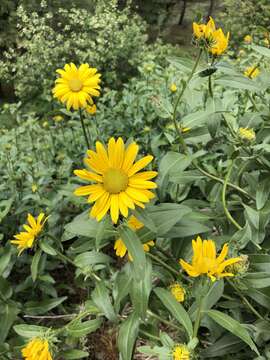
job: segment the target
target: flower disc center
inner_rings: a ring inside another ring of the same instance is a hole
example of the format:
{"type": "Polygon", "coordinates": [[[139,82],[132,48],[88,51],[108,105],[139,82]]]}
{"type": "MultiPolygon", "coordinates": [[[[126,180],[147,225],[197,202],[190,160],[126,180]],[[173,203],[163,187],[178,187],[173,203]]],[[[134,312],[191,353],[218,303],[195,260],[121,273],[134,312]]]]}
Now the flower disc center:
{"type": "Polygon", "coordinates": [[[78,92],[82,89],[83,85],[82,81],[80,79],[76,78],[69,80],[69,85],[70,89],[74,92],[78,92]]]}
{"type": "Polygon", "coordinates": [[[119,193],[127,188],[128,182],[128,177],[122,170],[118,169],[111,168],[104,174],[103,179],[103,181],[105,190],[112,194],[116,194],[119,193]]]}

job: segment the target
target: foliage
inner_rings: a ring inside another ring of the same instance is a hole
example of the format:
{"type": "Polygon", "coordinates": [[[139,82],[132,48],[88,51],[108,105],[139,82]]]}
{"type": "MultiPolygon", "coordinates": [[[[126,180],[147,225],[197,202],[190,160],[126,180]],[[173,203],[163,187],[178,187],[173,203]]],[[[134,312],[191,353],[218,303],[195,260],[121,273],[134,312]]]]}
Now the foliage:
{"type": "Polygon", "coordinates": [[[223,2],[224,8],[224,12],[219,16],[227,28],[233,35],[232,39],[232,43],[236,48],[241,43],[246,35],[250,34],[254,36],[257,40],[265,38],[265,32],[269,32],[269,27],[270,5],[268,0],[241,0],[237,1],[231,0],[226,0],[223,2]]]}
{"type": "Polygon", "coordinates": [[[88,9],[72,8],[59,8],[57,12],[52,12],[44,0],[38,13],[20,6],[17,10],[18,26],[18,38],[16,46],[8,49],[4,54],[4,58],[1,62],[1,78],[14,82],[16,95],[21,99],[26,100],[35,97],[41,97],[46,100],[51,100],[50,91],[56,68],[62,67],[65,63],[74,62],[87,62],[94,65],[104,73],[103,82],[116,88],[136,67],[143,54],[146,37],[144,24],[137,15],[131,15],[129,8],[120,11],[116,8],[115,1],[102,0],[97,3],[94,12],[88,9]]]}
{"type": "Polygon", "coordinates": [[[145,225],[136,231],[128,227],[125,218],[114,226],[108,216],[99,222],[89,216],[90,203],[73,194],[79,183],[73,174],[74,169],[81,168],[86,149],[80,122],[80,113],[68,111],[58,103],[50,104],[55,109],[41,115],[33,99],[29,112],[21,103],[4,105],[1,111],[0,174],[2,178],[0,200],[1,241],[0,258],[0,320],[3,325],[0,330],[0,354],[7,359],[18,359],[23,346],[36,338],[49,339],[54,359],[103,358],[129,360],[143,355],[166,360],[175,360],[172,355],[184,348],[192,359],[267,359],[269,355],[269,310],[270,306],[269,255],[270,210],[269,189],[270,151],[269,145],[270,49],[253,44],[245,46],[237,59],[209,57],[208,53],[197,48],[196,69],[194,59],[169,55],[165,47],[148,52],[138,68],[138,76],[131,79],[120,89],[105,88],[97,105],[97,112],[94,116],[81,111],[92,149],[97,139],[105,144],[110,136],[122,136],[129,144],[133,139],[140,144],[140,156],[151,153],[155,156],[153,168],[158,170],[156,197],[143,210],[137,207],[131,213],[145,225]],[[240,256],[242,260],[227,269],[235,277],[212,281],[205,276],[190,277],[180,267],[179,258],[189,263],[192,251],[191,242],[197,235],[214,241],[219,253],[225,243],[229,244],[229,258],[240,256]],[[20,255],[10,241],[21,229],[29,212],[36,216],[42,212],[50,216],[33,247],[20,255]],[[114,249],[114,241],[121,238],[133,259],[117,258],[114,249]],[[184,289],[184,298],[179,303],[171,291],[171,285],[176,283],[184,289]],[[243,74],[250,65],[259,70],[258,76],[250,78],[243,74]],[[144,253],[143,245],[151,240],[156,244],[144,253]],[[173,83],[178,91],[170,91],[173,83]],[[163,55],[167,61],[158,62],[163,55]]]}

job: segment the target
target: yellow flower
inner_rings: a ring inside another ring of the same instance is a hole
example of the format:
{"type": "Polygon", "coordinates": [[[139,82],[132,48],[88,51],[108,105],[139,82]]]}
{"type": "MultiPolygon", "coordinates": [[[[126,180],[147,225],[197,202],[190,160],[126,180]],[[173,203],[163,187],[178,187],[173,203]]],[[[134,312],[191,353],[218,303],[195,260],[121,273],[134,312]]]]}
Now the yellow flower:
{"type": "Polygon", "coordinates": [[[88,106],[87,105],[86,110],[89,114],[94,115],[96,114],[97,108],[95,104],[91,105],[93,106],[88,106]]]}
{"type": "Polygon", "coordinates": [[[45,213],[40,213],[37,218],[37,220],[30,214],[28,214],[27,220],[29,225],[25,224],[24,223],[23,227],[26,231],[21,232],[17,234],[14,236],[15,240],[11,240],[11,243],[17,245],[19,250],[19,254],[21,254],[24,250],[28,248],[32,248],[34,242],[36,238],[42,230],[43,227],[48,218],[47,216],[44,220],[45,213]]]}
{"type": "Polygon", "coordinates": [[[175,283],[170,286],[170,291],[171,293],[178,302],[183,302],[185,298],[185,290],[179,283],[175,283]]]}
{"type": "Polygon", "coordinates": [[[256,77],[260,74],[260,71],[258,67],[256,66],[250,66],[252,67],[248,67],[244,72],[244,75],[252,79],[256,77]]]}
{"type": "Polygon", "coordinates": [[[170,91],[173,93],[177,91],[177,87],[175,83],[172,83],[170,87],[170,91]]]}
{"type": "Polygon", "coordinates": [[[228,245],[225,243],[220,254],[217,258],[216,255],[216,249],[215,242],[211,240],[203,240],[198,236],[196,240],[192,240],[193,253],[192,264],[187,263],[181,259],[180,264],[185,271],[192,277],[197,277],[205,273],[213,282],[218,278],[229,276],[235,276],[232,273],[224,272],[225,268],[228,266],[241,261],[241,257],[224,260],[228,252],[228,245]]]}
{"type": "Polygon", "coordinates": [[[57,115],[53,117],[53,120],[56,122],[60,122],[64,119],[61,115],[57,115]]]}
{"type": "MultiPolygon", "coordinates": [[[[120,238],[115,241],[114,249],[116,250],[116,255],[122,258],[126,255],[127,249],[124,243],[121,238],[120,238]]],[[[131,216],[128,221],[128,225],[132,230],[136,231],[140,229],[144,226],[134,215],[131,215],[131,216]]],[[[154,246],[154,241],[150,241],[148,242],[143,244],[143,248],[145,252],[149,252],[150,251],[150,247],[154,246]]],[[[134,261],[133,260],[130,254],[128,253],[129,260],[132,261],[134,261]]]]}
{"type": "Polygon", "coordinates": [[[173,359],[176,360],[189,360],[190,358],[190,353],[186,345],[182,344],[178,344],[174,347],[173,352],[173,359]]]}
{"type": "Polygon", "coordinates": [[[252,141],[255,140],[256,136],[254,130],[251,128],[246,128],[240,127],[238,131],[239,137],[244,140],[252,141]]]}
{"type": "Polygon", "coordinates": [[[229,31],[225,37],[225,33],[224,35],[223,30],[220,28],[212,33],[212,40],[209,47],[209,52],[216,56],[218,56],[224,53],[226,50],[228,46],[229,39],[230,33],[229,35],[229,31]]]}
{"type": "Polygon", "coordinates": [[[147,189],[153,189],[157,187],[155,183],[149,180],[156,176],[158,172],[152,171],[138,172],[153,160],[153,156],[148,155],[134,163],[136,157],[139,149],[138,145],[134,142],[126,146],[121,137],[116,140],[110,137],[107,150],[98,140],[96,143],[96,152],[92,150],[87,151],[88,158],[84,160],[87,167],[94,171],[88,171],[87,169],[79,170],[75,170],[74,174],[84,180],[97,183],[80,187],[73,193],[78,196],[88,196],[88,203],[95,202],[91,210],[90,215],[100,221],[109,210],[113,223],[117,223],[120,212],[124,217],[128,217],[128,209],[134,209],[136,205],[144,209],[144,203],[148,203],[155,195],[147,189]]]}
{"type": "Polygon", "coordinates": [[[33,193],[35,193],[37,190],[38,189],[37,184],[32,184],[32,187],[31,188],[33,193]]]}
{"type": "Polygon", "coordinates": [[[252,41],[253,40],[251,35],[246,35],[244,38],[244,42],[248,44],[250,44],[252,41]]]}
{"type": "Polygon", "coordinates": [[[269,38],[265,38],[263,41],[266,46],[269,47],[270,43],[270,42],[269,38]]]}
{"type": "Polygon", "coordinates": [[[42,125],[44,127],[42,128],[47,128],[49,125],[50,124],[46,121],[44,121],[42,125]]]}
{"type": "Polygon", "coordinates": [[[229,37],[229,33],[225,36],[222,29],[221,28],[217,29],[216,28],[215,23],[212,17],[210,17],[210,19],[207,24],[201,24],[193,23],[193,31],[194,35],[197,40],[205,40],[205,43],[203,43],[211,54],[215,56],[222,55],[220,54],[224,53],[228,46],[229,37]]]}
{"type": "Polygon", "coordinates": [[[49,341],[38,338],[33,338],[22,350],[22,355],[25,359],[26,360],[52,360],[52,358],[49,347],[49,341]]]}
{"type": "Polygon", "coordinates": [[[52,91],[55,98],[58,98],[62,103],[66,103],[66,106],[69,111],[71,107],[75,110],[77,110],[80,108],[87,108],[88,105],[92,105],[93,101],[92,96],[100,96],[100,88],[99,84],[101,80],[100,79],[101,74],[97,73],[97,68],[90,68],[88,64],[83,64],[78,68],[72,63],[64,65],[64,69],[58,69],[55,71],[61,75],[55,82],[55,86],[52,91]]]}
{"type": "Polygon", "coordinates": [[[184,133],[189,132],[191,129],[192,128],[186,127],[180,127],[181,132],[184,133]]]}

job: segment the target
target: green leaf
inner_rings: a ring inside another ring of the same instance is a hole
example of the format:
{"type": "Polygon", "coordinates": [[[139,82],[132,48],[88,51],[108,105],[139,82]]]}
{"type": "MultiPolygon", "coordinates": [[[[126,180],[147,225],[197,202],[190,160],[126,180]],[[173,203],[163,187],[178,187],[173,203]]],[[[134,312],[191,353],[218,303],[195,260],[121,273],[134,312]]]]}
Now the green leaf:
{"type": "Polygon", "coordinates": [[[24,324],[19,324],[21,325],[17,325],[13,326],[14,331],[19,335],[22,337],[26,338],[30,338],[39,337],[43,335],[47,330],[48,332],[48,328],[43,326],[32,325],[24,324]]]}
{"type": "Polygon", "coordinates": [[[4,342],[8,335],[11,327],[16,319],[19,312],[19,310],[16,304],[14,303],[6,303],[3,307],[3,308],[0,315],[0,324],[1,322],[0,331],[0,345],[4,342]]]}
{"type": "Polygon", "coordinates": [[[202,357],[206,359],[214,357],[216,358],[217,357],[226,356],[230,353],[236,353],[240,350],[246,346],[239,338],[231,334],[226,334],[223,336],[212,345],[207,348],[201,352],[202,357]]]}
{"type": "Polygon", "coordinates": [[[3,273],[7,267],[9,265],[12,253],[11,247],[6,246],[5,248],[1,248],[0,251],[0,275],[1,277],[3,273]]]}
{"type": "Polygon", "coordinates": [[[6,216],[10,210],[14,200],[14,197],[9,198],[11,199],[6,200],[2,200],[0,203],[0,224],[2,221],[6,216]]]}
{"type": "Polygon", "coordinates": [[[162,302],[165,307],[169,310],[171,314],[185,329],[189,337],[189,340],[191,340],[193,336],[193,328],[192,323],[188,314],[184,308],[171,294],[168,290],[161,288],[156,288],[154,291],[159,298],[162,302]]]}
{"type": "Polygon", "coordinates": [[[32,275],[33,282],[35,282],[38,274],[38,268],[40,260],[42,253],[42,251],[43,250],[39,249],[35,252],[35,254],[32,260],[31,267],[31,277],[32,275]]]}
{"type": "Polygon", "coordinates": [[[136,233],[126,225],[124,224],[118,228],[119,236],[121,238],[128,250],[133,259],[132,266],[133,264],[135,278],[139,280],[141,279],[144,273],[146,264],[146,259],[142,244],[136,233]]]}
{"type": "Polygon", "coordinates": [[[45,313],[51,310],[59,305],[68,298],[65,296],[53,299],[48,300],[36,301],[30,301],[25,303],[24,306],[24,313],[30,315],[40,315],[45,313]]]}
{"type": "Polygon", "coordinates": [[[213,112],[205,111],[196,111],[198,112],[191,113],[185,116],[181,119],[181,124],[183,127],[187,127],[192,129],[195,127],[204,125],[209,118],[210,115],[214,113],[213,112]]]}
{"type": "Polygon", "coordinates": [[[139,314],[133,313],[121,324],[119,331],[117,340],[118,348],[120,352],[120,360],[131,360],[132,358],[133,350],[137,336],[138,336],[139,327],[140,323],[138,315],[139,314]]]}
{"type": "Polygon", "coordinates": [[[257,355],[260,355],[258,351],[256,346],[252,340],[248,332],[244,326],[234,319],[228,315],[217,310],[210,310],[206,312],[214,321],[227,330],[233,334],[238,337],[247,344],[248,344],[253,351],[257,353],[257,355]]]}
{"type": "Polygon", "coordinates": [[[61,358],[63,358],[65,360],[72,360],[84,358],[89,356],[89,353],[85,351],[80,350],[76,350],[74,349],[72,350],[68,350],[60,353],[61,358]]]}
{"type": "Polygon", "coordinates": [[[233,88],[241,90],[247,90],[257,92],[259,92],[263,90],[260,86],[256,84],[256,82],[243,76],[227,76],[225,75],[221,78],[216,80],[215,83],[223,86],[226,88],[230,87],[233,88]]]}
{"type": "Polygon", "coordinates": [[[258,210],[262,209],[266,203],[267,199],[268,200],[270,193],[270,182],[268,178],[265,179],[259,183],[256,192],[256,206],[258,210]]]}
{"type": "MultiPolygon", "coordinates": [[[[122,272],[118,272],[115,279],[113,288],[114,306],[116,313],[118,313],[120,308],[120,304],[123,299],[129,294],[132,280],[133,279],[129,272],[120,271],[122,272]]],[[[129,267],[130,267],[130,264],[125,265],[129,267]]]]}
{"type": "Polygon", "coordinates": [[[95,319],[93,320],[88,320],[83,322],[79,322],[71,325],[67,327],[67,331],[70,336],[77,337],[81,337],[85,336],[90,333],[94,332],[101,326],[102,322],[102,320],[100,319],[95,319]]]}
{"type": "Polygon", "coordinates": [[[86,252],[82,253],[75,257],[74,262],[76,265],[77,266],[83,268],[91,266],[97,264],[107,264],[111,262],[112,260],[108,255],[104,254],[101,252],[97,252],[93,250],[94,251],[86,252]]]}
{"type": "Polygon", "coordinates": [[[104,283],[105,282],[97,282],[96,287],[92,293],[92,299],[95,304],[104,314],[109,320],[113,322],[117,320],[117,318],[113,307],[110,299],[109,292],[104,283]]]}
{"type": "Polygon", "coordinates": [[[39,243],[41,249],[46,253],[52,256],[58,255],[57,254],[57,253],[52,246],[48,243],[48,239],[42,239],[39,243]]]}
{"type": "Polygon", "coordinates": [[[252,299],[262,306],[270,310],[270,288],[267,288],[260,290],[250,288],[246,291],[244,291],[244,294],[252,299]]]}
{"type": "Polygon", "coordinates": [[[145,209],[141,209],[139,208],[134,211],[134,213],[135,217],[141,222],[150,230],[154,233],[157,231],[156,226],[154,222],[151,218],[148,213],[145,209]]]}
{"type": "Polygon", "coordinates": [[[249,254],[248,257],[252,269],[256,271],[266,272],[270,273],[270,255],[264,254],[249,254]]]}
{"type": "Polygon", "coordinates": [[[133,278],[132,281],[131,292],[130,294],[132,303],[136,312],[139,314],[142,319],[145,318],[147,309],[148,307],[148,302],[152,287],[152,265],[151,260],[147,259],[145,268],[145,272],[143,276],[139,281],[133,278]]]}
{"type": "Polygon", "coordinates": [[[4,300],[4,301],[9,299],[10,298],[11,298],[13,291],[11,284],[4,278],[2,277],[0,277],[0,291],[1,297],[0,299],[4,300]]]}
{"type": "Polygon", "coordinates": [[[259,53],[260,54],[267,57],[270,57],[270,49],[267,48],[262,46],[255,45],[251,45],[252,49],[259,53]]]}
{"type": "Polygon", "coordinates": [[[254,288],[265,288],[270,286],[270,276],[268,272],[256,272],[252,273],[247,273],[244,278],[244,281],[249,287],[254,288]]]}

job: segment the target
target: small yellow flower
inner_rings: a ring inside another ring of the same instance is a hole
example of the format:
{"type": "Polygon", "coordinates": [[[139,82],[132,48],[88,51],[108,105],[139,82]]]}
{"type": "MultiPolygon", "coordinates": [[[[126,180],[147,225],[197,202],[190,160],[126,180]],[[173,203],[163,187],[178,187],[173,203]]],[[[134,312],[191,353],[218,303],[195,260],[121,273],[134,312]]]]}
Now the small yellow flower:
{"type": "Polygon", "coordinates": [[[178,302],[183,302],[185,298],[185,293],[186,293],[184,288],[178,283],[175,283],[170,286],[170,291],[171,293],[178,302]]]}
{"type": "Polygon", "coordinates": [[[181,132],[184,133],[189,132],[191,129],[192,128],[186,127],[180,127],[181,132]]]}
{"type": "Polygon", "coordinates": [[[33,193],[35,193],[37,190],[38,189],[37,184],[34,183],[34,185],[33,183],[31,188],[33,193]]]}
{"type": "Polygon", "coordinates": [[[268,48],[270,46],[270,42],[269,38],[265,38],[263,41],[265,46],[266,45],[268,48]]]}
{"type": "Polygon", "coordinates": [[[100,94],[100,86],[99,86],[101,74],[97,73],[97,68],[90,68],[88,64],[81,64],[78,69],[75,64],[71,63],[65,65],[63,69],[57,69],[56,72],[60,74],[60,77],[56,79],[55,86],[52,91],[53,92],[53,96],[63,103],[65,103],[68,110],[72,109],[77,110],[80,108],[87,108],[88,105],[92,105],[93,101],[92,97],[94,96],[98,97],[100,94]]]}
{"type": "MultiPolygon", "coordinates": [[[[121,238],[120,238],[115,241],[114,248],[116,252],[116,255],[122,258],[126,255],[127,251],[127,249],[124,243],[121,238]]],[[[144,224],[139,221],[134,215],[131,215],[128,221],[128,225],[132,230],[136,231],[144,227],[144,224]]],[[[145,252],[149,252],[150,251],[150,247],[154,246],[154,241],[150,241],[148,242],[143,244],[143,248],[145,252]]],[[[130,254],[128,252],[128,257],[130,261],[134,261],[133,260],[130,254]]]]}
{"type": "Polygon", "coordinates": [[[25,360],[53,360],[50,352],[48,340],[37,338],[33,338],[22,350],[22,356],[23,356],[25,360]]]}
{"type": "Polygon", "coordinates": [[[258,67],[256,66],[250,66],[252,67],[248,67],[244,72],[244,75],[252,79],[256,77],[260,74],[260,71],[258,67]]]}
{"type": "Polygon", "coordinates": [[[146,126],[143,128],[144,132],[150,132],[151,130],[152,129],[148,126],[146,126]]]}
{"type": "Polygon", "coordinates": [[[246,127],[247,128],[240,127],[238,131],[239,137],[244,140],[251,141],[255,140],[256,136],[256,135],[253,129],[252,128],[248,128],[246,127]]]}
{"type": "Polygon", "coordinates": [[[11,240],[11,243],[17,245],[19,250],[19,254],[21,254],[24,250],[28,248],[32,248],[35,240],[38,236],[42,230],[43,227],[48,218],[47,216],[44,220],[45,213],[40,213],[37,218],[37,220],[30,214],[28,214],[27,220],[29,225],[25,224],[24,223],[23,227],[26,231],[21,232],[17,234],[14,236],[15,240],[11,240]]]}
{"type": "Polygon", "coordinates": [[[91,107],[90,105],[86,107],[87,114],[88,113],[92,115],[95,115],[97,110],[97,108],[95,104],[94,103],[91,107]]]}
{"type": "Polygon", "coordinates": [[[170,87],[170,91],[173,93],[177,91],[177,87],[175,83],[172,83],[170,87]]]}
{"type": "Polygon", "coordinates": [[[234,276],[234,274],[228,272],[224,272],[226,267],[235,263],[241,261],[241,257],[224,260],[228,253],[228,245],[225,243],[220,254],[217,258],[216,255],[216,249],[215,242],[211,240],[202,240],[199,235],[196,240],[192,240],[193,254],[192,260],[192,264],[190,264],[181,259],[180,264],[185,271],[192,277],[197,277],[201,275],[205,274],[214,281],[218,278],[229,276],[234,276]]]}
{"type": "Polygon", "coordinates": [[[53,117],[53,119],[55,122],[59,122],[63,121],[64,117],[63,119],[63,116],[59,115],[57,115],[53,117]]]}
{"type": "Polygon", "coordinates": [[[250,44],[252,41],[253,40],[251,35],[247,35],[244,37],[244,41],[246,44],[250,44]]]}
{"type": "Polygon", "coordinates": [[[189,360],[190,358],[190,353],[186,345],[182,344],[177,344],[174,348],[172,353],[173,357],[173,360],[189,360]]]}
{"type": "Polygon", "coordinates": [[[75,190],[74,194],[78,196],[88,196],[88,203],[95,202],[91,210],[90,215],[99,221],[110,211],[111,218],[113,223],[117,223],[120,213],[125,217],[128,217],[129,209],[135,209],[135,205],[144,208],[144,203],[148,203],[155,196],[150,190],[158,187],[155,183],[149,180],[157,176],[157,172],[153,171],[138,172],[153,160],[153,156],[147,155],[134,163],[139,149],[138,145],[134,141],[125,147],[123,140],[120,136],[117,140],[110,138],[107,150],[98,140],[96,143],[96,152],[92,150],[87,151],[88,157],[84,159],[86,166],[93,171],[85,169],[81,170],[75,170],[74,174],[84,180],[94,182],[94,184],[83,186],[75,190]]]}
{"type": "Polygon", "coordinates": [[[44,121],[42,125],[43,128],[48,128],[49,127],[49,123],[46,121],[44,121]]]}

